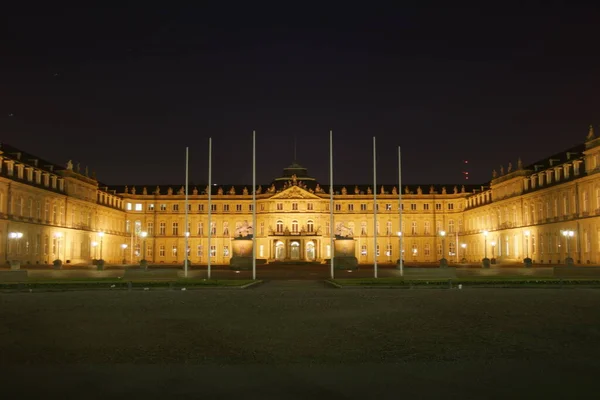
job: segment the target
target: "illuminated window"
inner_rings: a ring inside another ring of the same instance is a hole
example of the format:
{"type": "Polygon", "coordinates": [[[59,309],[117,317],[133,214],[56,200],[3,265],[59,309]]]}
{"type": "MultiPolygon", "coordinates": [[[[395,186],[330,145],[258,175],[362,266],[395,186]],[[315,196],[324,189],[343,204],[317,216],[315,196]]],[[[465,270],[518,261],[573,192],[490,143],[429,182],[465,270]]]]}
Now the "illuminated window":
{"type": "Polygon", "coordinates": [[[210,248],[210,257],[212,258],[216,257],[216,247],[215,245],[211,245],[210,248]]]}
{"type": "Polygon", "coordinates": [[[135,211],[142,211],[143,209],[142,207],[144,206],[140,203],[136,203],[135,206],[135,211]]]}
{"type": "Polygon", "coordinates": [[[154,204],[148,204],[148,211],[154,211],[154,204]]]}
{"type": "Polygon", "coordinates": [[[283,233],[283,222],[281,220],[277,220],[276,225],[276,232],[279,233],[283,233]]]}
{"type": "Polygon", "coordinates": [[[160,204],[160,211],[166,211],[167,209],[167,205],[165,204],[160,204]]]}
{"type": "Polygon", "coordinates": [[[164,245],[160,245],[159,248],[159,256],[161,257],[165,257],[165,247],[164,245]]]}
{"type": "Polygon", "coordinates": [[[179,211],[179,204],[173,204],[172,207],[172,211],[179,211]]]}
{"type": "Polygon", "coordinates": [[[132,210],[132,204],[128,202],[126,204],[126,210],[132,210]]]}

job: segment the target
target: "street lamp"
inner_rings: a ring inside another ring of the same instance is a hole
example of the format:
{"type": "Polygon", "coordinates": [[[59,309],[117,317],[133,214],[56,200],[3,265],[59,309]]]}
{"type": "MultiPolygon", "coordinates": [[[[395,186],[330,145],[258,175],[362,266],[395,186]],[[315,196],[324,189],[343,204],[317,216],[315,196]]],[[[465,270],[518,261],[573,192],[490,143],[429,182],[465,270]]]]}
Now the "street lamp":
{"type": "Polygon", "coordinates": [[[489,232],[486,230],[482,232],[482,233],[484,237],[484,257],[482,261],[482,267],[485,268],[489,268],[490,264],[490,259],[487,258],[487,237],[489,232]]]}
{"type": "Polygon", "coordinates": [[[463,258],[462,262],[466,262],[466,249],[467,245],[466,243],[462,243],[461,246],[463,250],[463,258]]]}
{"type": "Polygon", "coordinates": [[[61,239],[63,235],[62,232],[56,232],[54,235],[55,238],[57,243],[57,260],[60,260],[60,239],[61,239]]]}
{"type": "Polygon", "coordinates": [[[102,260],[103,254],[103,242],[104,232],[99,232],[98,235],[100,238],[100,260],[102,260]]]}
{"type": "Polygon", "coordinates": [[[126,258],[125,253],[126,249],[128,246],[128,245],[124,243],[122,244],[121,245],[122,250],[123,264],[126,264],[126,258]]]}
{"type": "Polygon", "coordinates": [[[92,248],[93,246],[94,252],[93,258],[96,259],[97,254],[97,250],[96,250],[99,243],[95,241],[92,241],[91,244],[92,248]]]}
{"type": "Polygon", "coordinates": [[[445,257],[445,240],[446,232],[442,230],[439,233],[442,239],[442,257],[440,261],[440,267],[447,267],[448,265],[447,260],[445,257]]]}
{"type": "Polygon", "coordinates": [[[8,239],[6,245],[6,258],[7,262],[9,258],[8,256],[9,246],[9,241],[10,239],[17,240],[21,239],[23,237],[23,233],[21,232],[10,232],[8,235],[8,239]]]}
{"type": "Polygon", "coordinates": [[[574,231],[572,230],[563,230],[561,235],[565,236],[566,246],[566,253],[565,264],[569,266],[573,266],[573,259],[574,258],[570,257],[569,250],[569,244],[570,240],[574,235],[574,231]]]}
{"type": "MultiPolygon", "coordinates": [[[[142,238],[142,260],[145,260],[146,258],[146,237],[148,236],[148,232],[144,231],[140,232],[140,234],[142,238]]],[[[189,234],[189,232],[186,232],[186,234],[189,234]]]]}
{"type": "Polygon", "coordinates": [[[491,241],[490,243],[492,251],[492,261],[495,257],[495,249],[496,243],[495,241],[491,241]]]}

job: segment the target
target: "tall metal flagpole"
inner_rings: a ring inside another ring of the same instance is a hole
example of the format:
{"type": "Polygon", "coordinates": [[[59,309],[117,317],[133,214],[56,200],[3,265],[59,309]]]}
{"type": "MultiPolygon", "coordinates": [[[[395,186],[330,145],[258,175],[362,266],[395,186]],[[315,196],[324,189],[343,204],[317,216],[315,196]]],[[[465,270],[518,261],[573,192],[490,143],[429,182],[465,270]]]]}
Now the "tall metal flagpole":
{"type": "Polygon", "coordinates": [[[399,262],[400,276],[403,276],[403,263],[402,246],[403,242],[402,221],[402,203],[401,198],[402,194],[401,177],[401,148],[402,147],[398,146],[398,171],[399,181],[398,198],[399,206],[398,204],[399,216],[399,262]]]}
{"type": "Polygon", "coordinates": [[[377,205],[376,198],[377,200],[376,192],[377,194],[376,177],[376,139],[377,138],[373,137],[373,189],[374,187],[373,194],[374,222],[374,247],[373,251],[374,257],[374,278],[378,278],[377,255],[377,205]]]}
{"type": "Polygon", "coordinates": [[[256,134],[253,130],[252,143],[252,149],[253,153],[252,180],[253,189],[252,194],[252,241],[253,239],[252,248],[253,259],[252,266],[252,272],[253,280],[256,280],[256,235],[257,231],[256,226],[256,151],[255,140],[256,134]]]}
{"type": "Polygon", "coordinates": [[[212,189],[212,163],[211,159],[212,155],[212,138],[209,138],[209,143],[208,166],[208,250],[207,278],[210,279],[211,277],[211,246],[212,224],[212,195],[211,197],[212,189]]]}
{"type": "Polygon", "coordinates": [[[330,235],[331,233],[330,242],[330,263],[331,269],[330,273],[331,279],[334,279],[334,258],[335,254],[334,241],[334,218],[333,209],[334,205],[333,196],[333,151],[332,130],[330,130],[330,178],[330,235]]]}
{"type": "Polygon", "coordinates": [[[188,219],[188,193],[189,161],[189,147],[186,147],[185,172],[185,204],[184,241],[184,277],[188,278],[188,257],[189,259],[188,250],[189,247],[188,242],[189,238],[188,219]]]}

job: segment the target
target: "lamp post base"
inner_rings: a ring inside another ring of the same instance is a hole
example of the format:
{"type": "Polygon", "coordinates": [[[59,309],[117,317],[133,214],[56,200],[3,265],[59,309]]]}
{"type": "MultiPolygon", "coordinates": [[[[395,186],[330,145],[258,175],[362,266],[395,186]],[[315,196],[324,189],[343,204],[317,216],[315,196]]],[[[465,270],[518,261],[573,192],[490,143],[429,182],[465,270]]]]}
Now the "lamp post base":
{"type": "Polygon", "coordinates": [[[485,268],[490,268],[491,260],[488,258],[486,257],[482,259],[482,267],[485,268]]]}
{"type": "Polygon", "coordinates": [[[442,258],[441,260],[440,258],[440,268],[447,268],[448,266],[448,260],[446,258],[442,258]]]}

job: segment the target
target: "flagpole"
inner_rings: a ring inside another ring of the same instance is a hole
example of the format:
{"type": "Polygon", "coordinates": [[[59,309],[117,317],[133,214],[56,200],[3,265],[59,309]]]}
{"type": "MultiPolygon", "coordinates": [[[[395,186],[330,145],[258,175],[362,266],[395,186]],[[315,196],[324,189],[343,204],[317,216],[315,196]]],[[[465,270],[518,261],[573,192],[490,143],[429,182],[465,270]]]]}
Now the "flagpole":
{"type": "Polygon", "coordinates": [[[187,278],[188,276],[188,242],[189,238],[188,219],[188,188],[189,166],[189,147],[186,147],[185,172],[185,210],[184,237],[185,235],[184,242],[184,277],[187,278]]]}
{"type": "Polygon", "coordinates": [[[376,201],[377,197],[376,192],[377,194],[376,177],[376,139],[377,138],[373,137],[373,189],[374,187],[373,194],[374,222],[374,252],[373,250],[374,258],[374,278],[378,278],[377,255],[377,203],[376,201]]]}
{"type": "Polygon", "coordinates": [[[252,194],[252,241],[253,239],[252,248],[252,272],[253,280],[256,280],[256,221],[256,147],[255,142],[256,134],[253,130],[252,143],[253,158],[252,163],[252,183],[253,187],[252,194]]]}
{"type": "Polygon", "coordinates": [[[334,220],[333,209],[334,205],[333,196],[334,192],[333,191],[333,149],[332,130],[330,130],[329,144],[330,144],[330,235],[330,273],[331,279],[334,279],[334,258],[335,254],[334,241],[334,220]]]}
{"type": "Polygon", "coordinates": [[[207,274],[207,278],[210,279],[211,277],[211,246],[212,224],[212,198],[211,194],[212,190],[212,181],[211,177],[212,173],[212,163],[211,159],[212,155],[212,138],[209,138],[209,143],[208,166],[208,255],[207,274]]]}
{"type": "Polygon", "coordinates": [[[399,262],[400,276],[403,276],[403,267],[402,246],[403,242],[402,233],[402,203],[401,199],[402,195],[401,170],[401,148],[402,147],[398,146],[398,173],[399,181],[398,198],[399,206],[398,204],[399,216],[399,262]]]}

